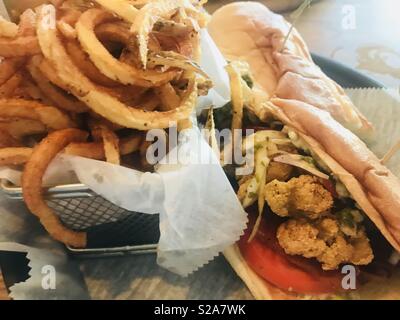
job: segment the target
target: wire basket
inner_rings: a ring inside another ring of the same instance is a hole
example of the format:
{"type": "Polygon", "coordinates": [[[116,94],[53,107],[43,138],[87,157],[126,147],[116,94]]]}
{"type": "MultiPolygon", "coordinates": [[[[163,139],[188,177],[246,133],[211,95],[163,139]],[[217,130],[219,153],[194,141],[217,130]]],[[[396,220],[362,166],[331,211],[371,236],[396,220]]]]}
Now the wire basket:
{"type": "MultiPolygon", "coordinates": [[[[87,248],[83,249],[78,249],[67,247],[69,251],[75,255],[88,257],[109,256],[144,253],[151,253],[156,252],[158,240],[160,236],[159,229],[159,216],[139,213],[126,210],[115,205],[92,191],[82,184],[73,184],[71,185],[58,186],[47,190],[45,197],[47,203],[59,217],[63,224],[70,229],[77,231],[83,231],[87,232],[87,248]]],[[[8,198],[18,201],[23,201],[22,189],[4,180],[1,183],[1,188],[8,198]]]]}

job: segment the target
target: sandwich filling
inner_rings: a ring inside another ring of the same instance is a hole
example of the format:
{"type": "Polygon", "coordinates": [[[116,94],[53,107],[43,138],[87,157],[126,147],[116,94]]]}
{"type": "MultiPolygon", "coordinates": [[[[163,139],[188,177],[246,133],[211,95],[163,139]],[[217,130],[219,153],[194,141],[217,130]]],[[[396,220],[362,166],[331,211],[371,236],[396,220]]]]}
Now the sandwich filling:
{"type": "Polygon", "coordinates": [[[234,130],[254,129],[254,133],[239,140],[233,135],[233,143],[222,146],[224,156],[227,148],[242,150],[242,155],[253,157],[254,169],[247,175],[237,175],[230,169],[241,167],[237,164],[223,166],[232,183],[236,184],[238,198],[248,213],[250,222],[248,228],[238,244],[238,249],[249,267],[260,277],[282,290],[299,294],[314,294],[337,293],[342,291],[342,266],[352,265],[358,278],[368,280],[368,274],[374,273],[375,266],[388,258],[386,252],[389,247],[379,230],[340,180],[319,155],[297,131],[277,117],[268,106],[270,98],[253,81],[248,65],[243,62],[231,62],[227,69],[231,79],[232,101],[224,107],[215,111],[211,110],[214,128],[221,129],[230,128],[234,130]]]}
{"type": "MultiPolygon", "coordinates": [[[[261,185],[254,174],[240,178],[238,196],[245,208],[257,202],[261,195],[271,212],[283,219],[277,230],[276,236],[279,244],[288,255],[298,255],[308,258],[313,258],[320,262],[323,270],[336,270],[341,264],[367,265],[372,261],[374,256],[363,223],[365,219],[365,215],[358,207],[345,188],[326,167],[320,159],[315,159],[307,148],[299,148],[295,145],[305,146],[304,142],[299,139],[295,133],[284,127],[282,131],[261,130],[256,133],[259,137],[274,134],[283,136],[278,140],[268,138],[264,162],[268,164],[265,168],[266,173],[265,184],[261,185]]],[[[262,142],[254,145],[256,159],[259,153],[259,148],[265,147],[262,142]]],[[[261,160],[255,159],[256,164],[261,160]]]]}

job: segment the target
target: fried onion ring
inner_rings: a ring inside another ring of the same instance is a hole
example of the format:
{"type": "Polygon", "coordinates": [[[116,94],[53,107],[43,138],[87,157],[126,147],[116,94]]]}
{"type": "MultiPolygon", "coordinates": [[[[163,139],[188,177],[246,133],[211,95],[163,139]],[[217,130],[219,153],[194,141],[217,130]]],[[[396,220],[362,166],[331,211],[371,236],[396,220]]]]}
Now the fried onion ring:
{"type": "Polygon", "coordinates": [[[100,133],[103,141],[104,149],[106,160],[109,163],[120,165],[120,159],[119,140],[118,136],[111,130],[105,126],[100,127],[100,133]]]}
{"type": "Polygon", "coordinates": [[[142,130],[148,130],[158,128],[168,128],[173,121],[177,122],[189,118],[197,100],[197,86],[194,77],[189,83],[187,92],[180,106],[173,110],[166,112],[148,112],[134,108],[129,107],[110,95],[96,87],[89,79],[85,77],[73,63],[69,57],[61,41],[58,36],[58,32],[56,28],[43,22],[52,18],[47,15],[55,15],[55,11],[45,7],[40,10],[39,19],[38,28],[37,32],[40,44],[44,55],[53,65],[56,70],[59,77],[76,97],[87,104],[94,112],[115,123],[128,128],[132,128],[142,130]]]}
{"type": "Polygon", "coordinates": [[[0,119],[0,130],[3,130],[9,133],[12,137],[20,138],[25,136],[37,134],[41,134],[47,132],[46,128],[41,122],[33,120],[25,119],[0,119]]]}
{"type": "Polygon", "coordinates": [[[148,47],[149,35],[157,21],[162,18],[166,18],[172,16],[178,9],[183,8],[191,8],[195,9],[189,1],[181,0],[164,0],[160,1],[147,3],[144,7],[140,9],[134,22],[131,28],[131,33],[135,34],[137,38],[139,49],[139,53],[140,59],[145,70],[146,69],[147,63],[148,47]]]}
{"type": "Polygon", "coordinates": [[[181,102],[181,100],[179,96],[176,92],[173,86],[170,83],[155,89],[156,93],[161,101],[162,102],[162,106],[161,110],[164,111],[172,110],[176,108],[181,102]]]}
{"type": "Polygon", "coordinates": [[[193,30],[193,27],[189,26],[186,25],[182,23],[178,23],[174,21],[162,19],[159,19],[154,25],[153,32],[156,32],[169,35],[170,36],[176,38],[188,37],[193,30]]]}
{"type": "Polygon", "coordinates": [[[81,11],[74,9],[61,9],[62,13],[61,18],[58,20],[68,24],[73,27],[74,27],[76,23],[79,19],[82,13],[81,11]]]}
{"type": "Polygon", "coordinates": [[[18,32],[18,27],[16,24],[9,21],[0,16],[0,35],[1,37],[10,38],[14,38],[17,36],[18,32]]]}
{"type": "MultiPolygon", "coordinates": [[[[124,86],[114,82],[113,83],[111,79],[109,84],[114,84],[114,86],[112,87],[98,85],[90,82],[90,78],[85,80],[89,80],[87,84],[89,88],[90,87],[96,88],[96,89],[117,99],[122,102],[128,101],[132,99],[132,97],[137,97],[141,95],[141,94],[147,89],[133,86],[124,86]]],[[[48,60],[44,59],[40,64],[39,69],[47,79],[54,84],[59,87],[68,92],[73,91],[70,84],[66,82],[63,82],[57,74],[57,72],[48,60]]],[[[82,74],[80,70],[83,70],[78,67],[79,72],[81,77],[86,77],[86,75],[82,74]]],[[[74,93],[79,98],[80,91],[74,93]]],[[[72,60],[68,61],[73,64],[72,60]]]]}
{"type": "Polygon", "coordinates": [[[42,73],[37,66],[40,65],[42,59],[39,57],[34,57],[27,65],[28,70],[41,91],[45,94],[47,98],[51,100],[56,106],[65,111],[76,113],[82,113],[88,111],[88,107],[78,100],[73,96],[69,95],[65,92],[53,85],[42,73]]]}
{"type": "MultiPolygon", "coordinates": [[[[142,96],[139,101],[140,108],[146,111],[153,111],[157,109],[161,105],[161,101],[157,94],[155,92],[149,91],[142,96]]],[[[161,109],[161,111],[167,111],[169,110],[165,110],[161,109]]]]}
{"type": "MultiPolygon", "coordinates": [[[[38,67],[39,67],[39,69],[46,78],[52,83],[57,86],[61,88],[65,91],[69,92],[70,90],[69,86],[64,82],[63,82],[57,74],[57,71],[47,59],[43,59],[38,67]]],[[[71,62],[72,64],[72,59],[71,62]]]]}
{"type": "Polygon", "coordinates": [[[25,60],[24,58],[15,58],[1,59],[0,57],[0,85],[4,84],[7,81],[18,71],[23,64],[25,60]]]}
{"type": "Polygon", "coordinates": [[[0,87],[0,98],[9,98],[13,96],[15,92],[22,82],[23,81],[23,77],[22,73],[18,72],[19,73],[14,74],[9,80],[2,85],[0,87]]]}
{"type": "Polygon", "coordinates": [[[9,132],[3,129],[0,129],[0,148],[16,147],[20,147],[21,146],[21,142],[10,134],[9,132]]]}
{"type": "Polygon", "coordinates": [[[128,0],[93,0],[96,2],[100,5],[105,9],[115,14],[128,22],[133,23],[134,23],[137,14],[139,10],[134,7],[128,0]]]}
{"type": "MultiPolygon", "coordinates": [[[[96,160],[103,160],[106,158],[104,145],[103,142],[90,142],[88,143],[71,143],[64,149],[64,153],[66,154],[79,156],[96,160]]],[[[127,155],[138,151],[141,144],[143,140],[142,136],[135,134],[134,135],[120,139],[119,145],[120,155],[127,155]]]]}
{"type": "Polygon", "coordinates": [[[29,160],[26,164],[22,177],[22,184],[23,196],[26,204],[30,211],[39,218],[42,224],[53,238],[65,244],[78,248],[82,248],[86,247],[87,240],[87,236],[85,232],[75,232],[65,227],[57,216],[47,204],[43,197],[42,180],[47,168],[60,151],[62,151],[69,143],[83,141],[87,139],[87,133],[77,129],[66,129],[64,130],[56,131],[48,135],[34,150],[29,160]]]}
{"type": "Polygon", "coordinates": [[[48,99],[38,87],[34,82],[33,80],[26,78],[24,78],[22,85],[19,89],[21,90],[21,94],[17,96],[18,98],[23,99],[29,100],[33,99],[34,100],[39,101],[43,104],[49,105],[53,105],[53,102],[48,99]]]}
{"type": "Polygon", "coordinates": [[[0,166],[4,166],[17,165],[25,164],[30,158],[33,152],[33,148],[17,147],[8,147],[4,148],[0,148],[0,166]]]}
{"type": "Polygon", "coordinates": [[[36,15],[34,11],[30,9],[29,9],[25,11],[24,11],[20,18],[20,20],[18,28],[18,35],[19,37],[30,36],[35,36],[36,32],[36,15]]]}
{"type": "Polygon", "coordinates": [[[109,41],[118,42],[123,44],[127,46],[129,43],[130,36],[129,29],[126,25],[126,24],[119,22],[111,22],[109,23],[103,23],[96,27],[95,32],[96,36],[101,40],[105,40],[109,41]]]}
{"type": "Polygon", "coordinates": [[[86,52],[84,52],[77,41],[68,41],[65,46],[68,53],[77,67],[91,80],[101,85],[106,86],[110,86],[110,87],[119,85],[119,83],[114,81],[102,74],[92,62],[86,52]]]}
{"type": "Polygon", "coordinates": [[[55,107],[47,106],[38,102],[34,101],[27,100],[21,99],[0,99],[0,118],[17,118],[28,119],[32,120],[39,121],[44,124],[47,128],[56,130],[74,127],[75,125],[69,117],[64,113],[55,107]]]}
{"type": "Polygon", "coordinates": [[[10,39],[3,37],[0,38],[0,56],[5,57],[14,57],[31,56],[40,53],[40,47],[37,38],[34,36],[27,36],[25,37],[19,37],[10,39]]]}
{"type": "Polygon", "coordinates": [[[77,37],[77,33],[74,27],[73,27],[69,24],[63,21],[58,21],[57,23],[57,27],[58,29],[65,38],[71,40],[75,40],[77,37]]]}
{"type": "Polygon", "coordinates": [[[203,71],[199,65],[183,55],[172,51],[162,51],[164,52],[153,53],[149,55],[148,65],[156,66],[159,65],[179,68],[188,71],[192,71],[201,75],[207,79],[210,77],[203,71]]]}
{"type": "Polygon", "coordinates": [[[163,73],[153,70],[146,71],[137,69],[118,60],[112,56],[98,39],[94,30],[98,24],[115,20],[115,17],[108,13],[98,9],[91,9],[83,13],[76,26],[76,29],[78,34],[78,38],[83,48],[89,55],[92,61],[101,72],[109,78],[124,84],[130,84],[148,87],[152,87],[166,83],[175,78],[178,72],[177,70],[169,70],[163,73]]]}
{"type": "Polygon", "coordinates": [[[61,10],[62,14],[60,19],[57,22],[57,27],[63,36],[67,39],[73,40],[77,38],[77,34],[75,29],[75,25],[79,18],[82,13],[80,11],[73,9],[69,9],[67,10],[61,10]]]}

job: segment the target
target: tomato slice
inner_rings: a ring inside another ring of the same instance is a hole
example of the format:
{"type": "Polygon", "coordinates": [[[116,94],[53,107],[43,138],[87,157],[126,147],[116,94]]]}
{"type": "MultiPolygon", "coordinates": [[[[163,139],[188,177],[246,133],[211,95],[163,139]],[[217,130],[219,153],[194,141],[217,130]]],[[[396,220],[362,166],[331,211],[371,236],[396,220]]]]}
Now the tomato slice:
{"type": "Polygon", "coordinates": [[[274,217],[274,215],[270,214],[264,217],[257,235],[249,244],[248,239],[252,229],[252,223],[239,242],[239,248],[245,259],[251,268],[261,277],[282,290],[302,294],[317,294],[338,292],[341,287],[341,283],[342,275],[337,271],[323,271],[320,265],[316,260],[304,258],[299,256],[290,256],[285,253],[278,243],[276,236],[276,231],[278,226],[283,220],[274,217]]]}
{"type": "Polygon", "coordinates": [[[339,196],[336,190],[334,183],[330,180],[324,179],[320,179],[321,183],[324,187],[326,189],[330,192],[333,198],[339,198],[339,196]]]}

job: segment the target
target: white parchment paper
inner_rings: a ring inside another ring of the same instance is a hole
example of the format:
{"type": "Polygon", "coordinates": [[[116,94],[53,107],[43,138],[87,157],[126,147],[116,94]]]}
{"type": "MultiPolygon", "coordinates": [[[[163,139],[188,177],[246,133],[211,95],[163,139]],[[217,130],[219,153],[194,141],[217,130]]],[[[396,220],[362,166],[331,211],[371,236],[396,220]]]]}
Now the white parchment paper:
{"type": "Polygon", "coordinates": [[[202,55],[201,60],[201,66],[212,79],[214,86],[206,97],[200,97],[198,103],[197,110],[200,111],[205,108],[212,106],[215,108],[221,107],[230,101],[230,93],[229,78],[224,69],[227,63],[222,54],[215,44],[206,30],[202,30],[201,35],[202,39],[201,44],[202,55]]]}
{"type": "Polygon", "coordinates": [[[90,299],[88,294],[81,275],[80,275],[78,267],[72,267],[71,262],[67,255],[61,250],[45,250],[15,243],[0,242],[0,255],[2,251],[24,253],[28,259],[29,277],[26,281],[14,284],[10,289],[10,297],[15,300],[64,300],[68,299],[81,300],[90,299]]]}

